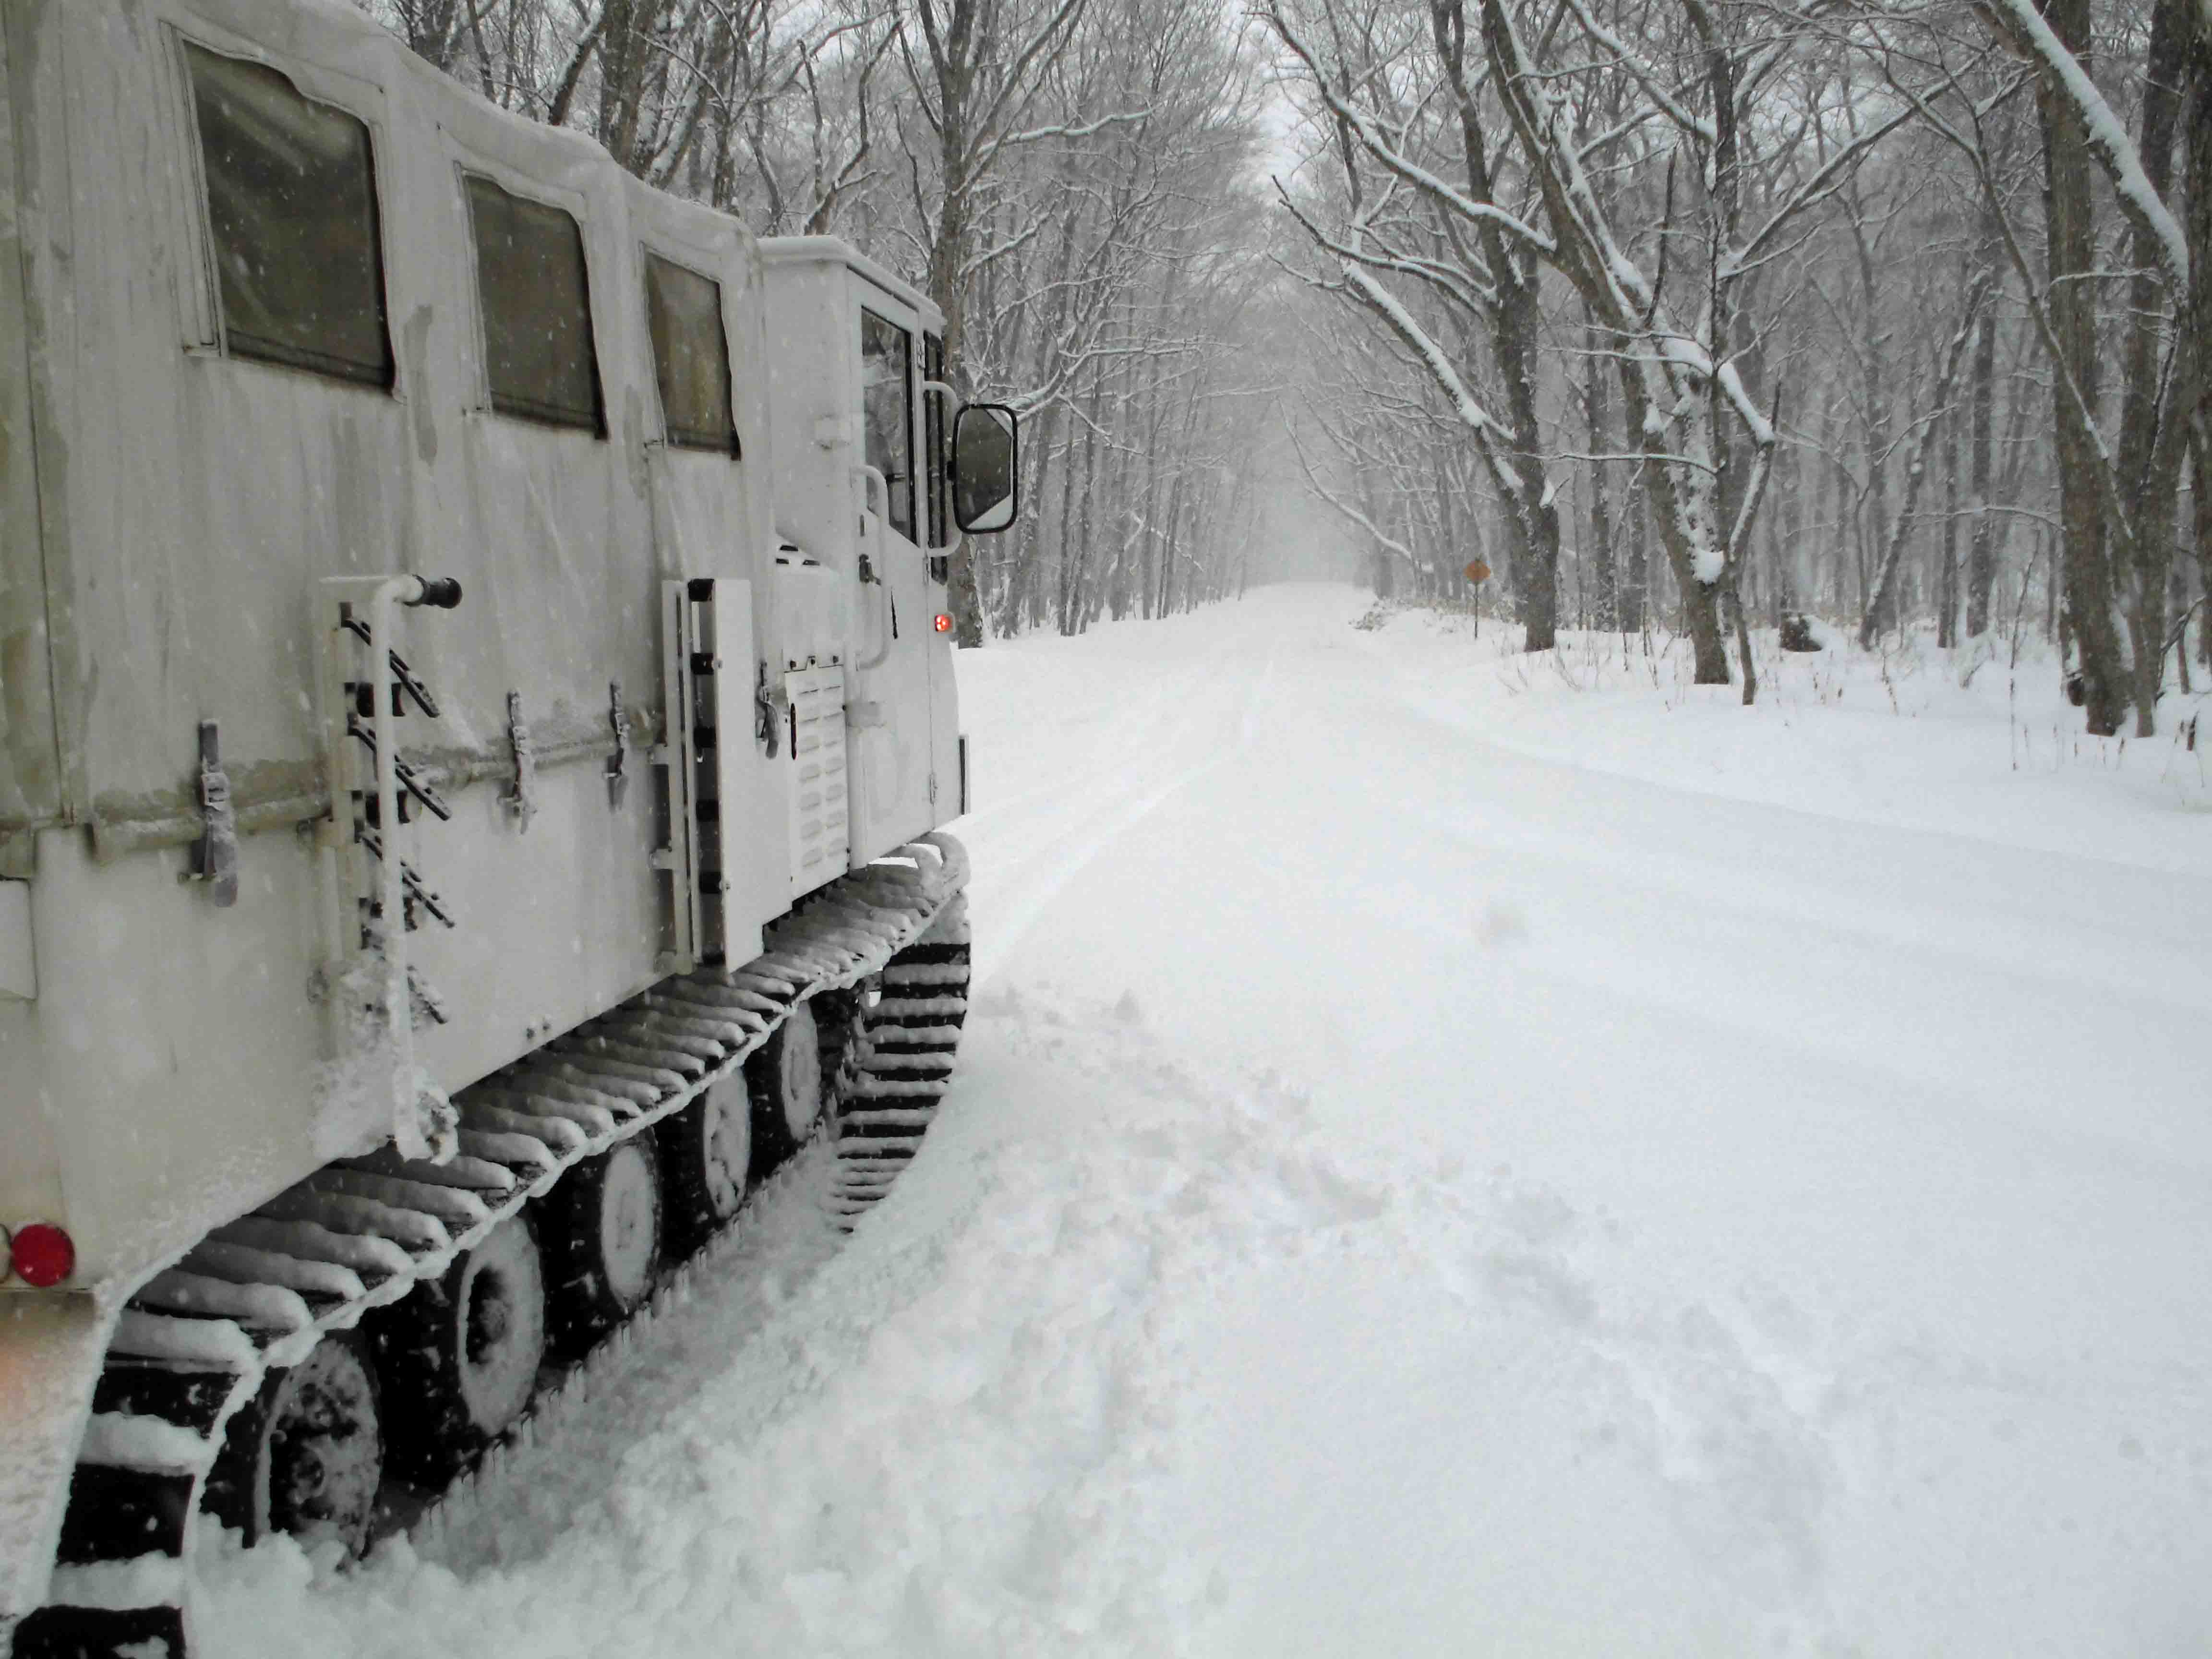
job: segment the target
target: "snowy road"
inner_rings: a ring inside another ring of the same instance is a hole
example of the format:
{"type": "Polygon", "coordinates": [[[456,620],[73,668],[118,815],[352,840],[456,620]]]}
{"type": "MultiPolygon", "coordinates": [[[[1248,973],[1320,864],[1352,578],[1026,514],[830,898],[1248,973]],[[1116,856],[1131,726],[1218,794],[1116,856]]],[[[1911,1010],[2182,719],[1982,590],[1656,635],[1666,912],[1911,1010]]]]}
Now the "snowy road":
{"type": "Polygon", "coordinates": [[[433,1533],[338,1579],[277,1548],[209,1560],[202,1629],[219,1654],[2005,1655],[2212,1652],[2212,1096],[2205,1040],[2212,1000],[2212,817],[2169,783],[2008,771],[2004,748],[1942,750],[1922,781],[1868,772],[1842,714],[1693,705],[1638,726],[1619,702],[1521,694],[1462,639],[1352,630],[1355,595],[1295,588],[1175,622],[994,647],[961,661],[979,809],[957,829],[973,852],[980,994],[963,1075],[921,1161],[841,1254],[829,1255],[802,1169],[763,1205],[753,1239],[562,1415],[562,1453],[522,1452],[433,1533]],[[2055,850],[2087,828],[2112,858],[2055,850]]]}

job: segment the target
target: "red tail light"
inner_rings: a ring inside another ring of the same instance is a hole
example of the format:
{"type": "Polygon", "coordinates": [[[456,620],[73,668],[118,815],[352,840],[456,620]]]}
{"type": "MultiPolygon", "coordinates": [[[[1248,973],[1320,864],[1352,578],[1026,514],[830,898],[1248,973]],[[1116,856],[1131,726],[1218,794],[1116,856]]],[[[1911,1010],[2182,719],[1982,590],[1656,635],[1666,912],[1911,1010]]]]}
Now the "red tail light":
{"type": "Polygon", "coordinates": [[[72,1274],[76,1266],[74,1243],[63,1228],[48,1224],[33,1224],[16,1230],[12,1238],[11,1257],[14,1272],[33,1288],[48,1288],[62,1283],[72,1274]]]}
{"type": "Polygon", "coordinates": [[[943,634],[951,632],[952,628],[952,620],[949,615],[939,612],[934,618],[934,629],[937,633],[943,634]]]}

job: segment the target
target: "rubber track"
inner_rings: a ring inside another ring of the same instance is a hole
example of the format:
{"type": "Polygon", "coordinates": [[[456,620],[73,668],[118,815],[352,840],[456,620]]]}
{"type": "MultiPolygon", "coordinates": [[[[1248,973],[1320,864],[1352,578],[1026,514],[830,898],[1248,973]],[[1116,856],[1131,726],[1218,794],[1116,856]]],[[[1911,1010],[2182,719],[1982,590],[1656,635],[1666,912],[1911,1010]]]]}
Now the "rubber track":
{"type": "Polygon", "coordinates": [[[837,1174],[830,1204],[846,1228],[880,1199],[915,1154],[949,1083],[967,1009],[971,942],[963,896],[951,902],[920,939],[893,955],[882,973],[879,999],[864,1012],[854,1075],[842,1092],[837,1109],[837,1174]]]}
{"type": "Polygon", "coordinates": [[[875,1201],[911,1155],[943,1090],[966,1005],[966,855],[956,840],[933,834],[825,887],[768,931],[765,954],[737,969],[707,969],[666,980],[458,1094],[460,1150],[447,1164],[401,1162],[391,1150],[329,1165],[222,1228],[141,1287],[119,1316],[74,1474],[46,1603],[16,1627],[13,1659],[82,1659],[119,1652],[185,1659],[184,1578],[203,1488],[233,1414],[256,1395],[268,1373],[302,1360],[325,1332],[352,1328],[369,1309],[400,1299],[582,1161],[668,1117],[739,1068],[799,1001],[882,976],[883,995],[864,1024],[851,1099],[839,1114],[839,1171],[830,1200],[842,1226],[875,1201]]]}

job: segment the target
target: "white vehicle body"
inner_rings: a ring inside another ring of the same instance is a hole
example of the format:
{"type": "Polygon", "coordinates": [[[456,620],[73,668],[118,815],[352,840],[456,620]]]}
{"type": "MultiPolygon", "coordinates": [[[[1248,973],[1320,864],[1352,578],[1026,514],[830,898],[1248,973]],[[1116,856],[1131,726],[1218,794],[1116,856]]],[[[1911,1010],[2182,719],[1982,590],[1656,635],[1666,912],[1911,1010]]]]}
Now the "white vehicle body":
{"type": "Polygon", "coordinates": [[[676,972],[752,958],[794,901],[951,819],[964,804],[941,559],[945,506],[922,479],[942,450],[922,364],[941,320],[922,296],[836,241],[758,244],[737,221],[645,188],[586,139],[507,116],[439,74],[350,9],[308,0],[0,0],[0,1226],[58,1225],[75,1241],[75,1272],[58,1287],[0,1282],[0,1637],[45,1595],[61,1504],[109,1332],[126,1297],[206,1234],[336,1159],[406,1137],[411,1097],[456,1094],[676,972]],[[194,51],[265,68],[369,133],[390,384],[356,384],[243,355],[228,340],[195,114],[194,51]],[[601,429],[520,419],[495,406],[471,211],[472,180],[570,218],[581,235],[601,429]],[[441,708],[374,712],[451,817],[417,813],[386,837],[453,918],[402,931],[390,957],[362,923],[384,877],[349,823],[393,781],[348,728],[350,673],[389,649],[404,657],[441,708]],[[670,440],[646,292],[653,258],[718,284],[736,454],[670,440]],[[860,357],[864,310],[909,342],[903,431],[915,507],[896,526],[874,466],[860,357]],[[354,653],[338,607],[366,617],[376,580],[410,571],[459,581],[458,610],[392,609],[386,636],[354,653]],[[402,967],[442,1015],[404,1033],[420,1076],[400,1075],[360,987],[402,967]],[[212,722],[235,830],[235,903],[194,877],[222,802],[203,781],[202,723],[212,722]],[[685,735],[714,712],[724,744],[708,757],[685,735]]]}

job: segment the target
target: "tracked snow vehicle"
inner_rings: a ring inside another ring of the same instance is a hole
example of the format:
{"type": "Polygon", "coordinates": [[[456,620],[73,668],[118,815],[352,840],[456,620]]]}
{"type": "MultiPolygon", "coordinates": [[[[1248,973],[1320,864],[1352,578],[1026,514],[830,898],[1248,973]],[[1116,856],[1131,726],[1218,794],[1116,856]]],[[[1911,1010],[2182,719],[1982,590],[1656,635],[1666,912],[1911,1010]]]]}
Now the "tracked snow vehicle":
{"type": "Polygon", "coordinates": [[[586,140],[500,113],[345,8],[316,0],[0,0],[0,1647],[31,1655],[185,1652],[185,1567],[198,1518],[361,1546],[392,1478],[436,1489],[526,1413],[545,1353],[582,1351],[640,1306],[665,1263],[733,1221],[750,1183],[810,1136],[830,1139],[836,1212],[865,1210],[909,1158],[946,1082],[966,1004],[965,858],[938,830],[966,804],[943,586],[954,537],[1012,521],[1016,432],[1010,410],[953,407],[939,369],[942,320],[920,295],[836,240],[756,241],[733,220],[643,187],[586,140]]]}

